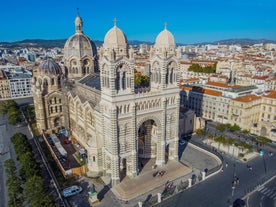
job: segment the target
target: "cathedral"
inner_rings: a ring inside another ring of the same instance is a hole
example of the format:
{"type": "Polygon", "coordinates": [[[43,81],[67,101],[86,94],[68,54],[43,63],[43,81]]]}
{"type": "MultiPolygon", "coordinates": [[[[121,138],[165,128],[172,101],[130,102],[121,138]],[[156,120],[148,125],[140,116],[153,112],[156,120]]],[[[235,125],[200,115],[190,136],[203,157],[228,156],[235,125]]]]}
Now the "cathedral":
{"type": "Polygon", "coordinates": [[[102,47],[97,49],[95,44],[83,31],[83,21],[78,14],[75,20],[75,33],[66,42],[64,48],[64,66],[62,67],[51,59],[47,59],[39,65],[36,76],[32,79],[32,84],[37,126],[40,132],[57,127],[68,129],[72,135],[87,151],[87,176],[109,176],[113,185],[120,183],[122,172],[131,178],[139,176],[139,159],[155,159],[156,166],[165,166],[169,159],[178,161],[178,145],[179,107],[180,102],[179,89],[179,64],[180,52],[177,50],[173,35],[166,28],[158,34],[154,45],[150,51],[150,80],[149,87],[137,87],[134,82],[135,74],[135,65],[134,50],[128,46],[126,35],[116,24],[106,33],[102,47]]]}

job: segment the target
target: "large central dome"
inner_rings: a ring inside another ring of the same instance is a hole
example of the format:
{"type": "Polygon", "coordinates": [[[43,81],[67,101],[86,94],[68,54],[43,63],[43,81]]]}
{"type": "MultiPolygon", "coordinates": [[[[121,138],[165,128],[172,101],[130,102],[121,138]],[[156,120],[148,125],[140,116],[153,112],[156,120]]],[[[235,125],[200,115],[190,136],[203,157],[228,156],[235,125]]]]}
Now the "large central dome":
{"type": "Polygon", "coordinates": [[[78,14],[75,20],[75,24],[76,30],[75,34],[70,37],[66,42],[64,48],[64,55],[65,59],[70,59],[68,58],[74,57],[80,59],[86,56],[92,57],[96,55],[97,52],[96,47],[93,41],[87,36],[83,33],[82,27],[83,25],[81,17],[78,14]]]}

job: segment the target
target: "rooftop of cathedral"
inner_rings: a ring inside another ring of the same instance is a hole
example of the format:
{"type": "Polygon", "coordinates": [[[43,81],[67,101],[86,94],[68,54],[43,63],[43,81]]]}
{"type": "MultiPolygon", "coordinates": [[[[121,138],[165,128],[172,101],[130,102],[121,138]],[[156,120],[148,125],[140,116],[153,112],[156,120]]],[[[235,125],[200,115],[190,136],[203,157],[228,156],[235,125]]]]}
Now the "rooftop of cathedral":
{"type": "Polygon", "coordinates": [[[97,90],[101,90],[100,77],[100,75],[98,74],[90,74],[88,75],[83,78],[79,80],[79,84],[80,83],[95,89],[97,90]]]}

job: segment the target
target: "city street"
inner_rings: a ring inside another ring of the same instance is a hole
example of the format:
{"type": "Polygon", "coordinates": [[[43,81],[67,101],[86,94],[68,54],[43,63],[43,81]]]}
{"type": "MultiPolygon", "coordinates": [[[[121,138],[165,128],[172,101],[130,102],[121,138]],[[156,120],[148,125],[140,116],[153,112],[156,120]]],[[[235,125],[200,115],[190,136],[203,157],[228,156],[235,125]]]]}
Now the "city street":
{"type": "Polygon", "coordinates": [[[247,207],[261,207],[259,206],[265,207],[276,206],[276,178],[274,175],[274,178],[270,181],[264,185],[258,188],[259,189],[246,197],[246,203],[247,207]]]}
{"type": "Polygon", "coordinates": [[[7,123],[6,117],[2,115],[0,115],[0,164],[0,195],[4,195],[5,196],[1,196],[0,202],[0,206],[6,207],[7,206],[7,191],[5,183],[6,179],[4,164],[5,161],[12,158],[15,160],[16,157],[13,148],[13,146],[10,140],[10,137],[19,130],[18,128],[11,126],[7,123]]]}
{"type": "MultiPolygon", "coordinates": [[[[244,197],[248,193],[252,191],[259,185],[261,185],[270,178],[275,175],[276,169],[276,164],[275,166],[276,159],[275,155],[270,157],[266,150],[263,157],[260,156],[246,163],[242,163],[242,162],[234,159],[228,155],[224,155],[224,169],[224,173],[219,173],[211,177],[205,181],[195,185],[191,188],[168,199],[155,206],[162,207],[191,207],[189,206],[197,207],[206,206],[204,207],[222,206],[230,206],[235,199],[244,197]],[[234,185],[234,189],[232,183],[235,176],[239,177],[239,184],[234,185]],[[252,167],[252,171],[249,170],[248,165],[252,167]],[[225,166],[226,161],[228,163],[228,167],[225,166]]],[[[269,203],[266,203],[265,207],[274,207],[274,205],[269,206],[269,203]]]]}

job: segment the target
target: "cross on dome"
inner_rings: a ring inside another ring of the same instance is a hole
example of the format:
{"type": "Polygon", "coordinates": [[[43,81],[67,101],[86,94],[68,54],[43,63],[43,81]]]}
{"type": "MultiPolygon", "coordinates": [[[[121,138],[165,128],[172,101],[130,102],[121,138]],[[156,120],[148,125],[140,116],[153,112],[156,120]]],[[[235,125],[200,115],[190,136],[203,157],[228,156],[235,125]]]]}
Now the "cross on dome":
{"type": "Polygon", "coordinates": [[[167,27],[167,22],[164,22],[164,28],[166,31],[167,27]]]}
{"type": "Polygon", "coordinates": [[[113,21],[114,22],[114,26],[116,26],[117,21],[116,16],[113,21]]]}

